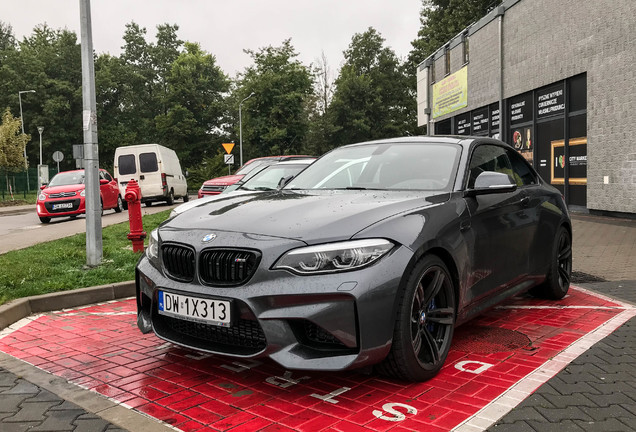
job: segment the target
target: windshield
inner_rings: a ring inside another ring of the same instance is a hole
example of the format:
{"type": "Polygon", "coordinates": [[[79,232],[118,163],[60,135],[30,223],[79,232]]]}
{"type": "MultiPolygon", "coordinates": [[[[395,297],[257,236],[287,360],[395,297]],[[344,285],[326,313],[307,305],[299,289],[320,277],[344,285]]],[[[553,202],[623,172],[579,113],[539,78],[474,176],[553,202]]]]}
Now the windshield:
{"type": "Polygon", "coordinates": [[[50,187],[55,186],[59,186],[79,184],[84,184],[84,170],[78,171],[65,172],[59,173],[52,178],[48,185],[50,187]]]}
{"type": "Polygon", "coordinates": [[[270,190],[277,189],[279,183],[281,179],[291,176],[294,176],[308,166],[308,164],[287,164],[283,165],[271,165],[257,173],[241,185],[239,189],[248,190],[270,190]]]}
{"type": "Polygon", "coordinates": [[[375,144],[341,147],[327,154],[310,166],[295,178],[285,189],[361,189],[386,190],[432,190],[439,191],[450,190],[453,184],[461,148],[457,145],[437,143],[383,143],[375,144]]]}
{"type": "Polygon", "coordinates": [[[260,160],[257,160],[248,164],[243,165],[239,170],[235,172],[235,175],[246,175],[248,174],[257,168],[262,168],[263,166],[270,165],[277,163],[278,161],[274,159],[264,159],[260,160]]]}

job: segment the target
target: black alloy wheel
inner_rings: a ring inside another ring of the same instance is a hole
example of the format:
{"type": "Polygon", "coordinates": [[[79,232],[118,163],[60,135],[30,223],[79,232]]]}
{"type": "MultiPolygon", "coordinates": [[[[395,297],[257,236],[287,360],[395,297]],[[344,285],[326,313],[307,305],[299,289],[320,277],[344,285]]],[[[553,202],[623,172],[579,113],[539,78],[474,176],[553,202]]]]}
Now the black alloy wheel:
{"type": "Polygon", "coordinates": [[[556,300],[563,298],[567,294],[570,285],[572,268],[572,244],[570,235],[567,229],[562,225],[557,232],[553,246],[549,269],[545,280],[542,284],[532,289],[531,293],[539,297],[556,300]]]}
{"type": "Polygon", "coordinates": [[[454,286],[450,274],[442,260],[435,256],[429,255],[420,260],[409,276],[406,288],[401,296],[391,352],[379,367],[380,371],[401,379],[412,381],[423,381],[434,377],[442,367],[448,354],[452,339],[456,315],[454,286]]]}

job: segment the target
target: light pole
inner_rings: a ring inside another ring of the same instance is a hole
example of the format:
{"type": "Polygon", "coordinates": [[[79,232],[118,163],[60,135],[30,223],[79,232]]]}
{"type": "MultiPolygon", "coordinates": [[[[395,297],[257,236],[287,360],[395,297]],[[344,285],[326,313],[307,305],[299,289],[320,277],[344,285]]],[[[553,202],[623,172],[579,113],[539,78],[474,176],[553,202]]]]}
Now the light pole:
{"type": "Polygon", "coordinates": [[[242,140],[242,104],[248,99],[252,97],[255,93],[253,91],[251,94],[242,100],[239,104],[239,119],[240,151],[240,166],[244,165],[243,164],[242,140]]]}
{"type": "Polygon", "coordinates": [[[42,144],[42,135],[44,128],[43,126],[39,126],[37,127],[40,137],[40,165],[43,165],[43,161],[42,144]]]}
{"type": "MultiPolygon", "coordinates": [[[[20,115],[21,120],[22,134],[24,134],[24,126],[22,110],[21,95],[23,93],[35,93],[35,90],[29,90],[25,91],[19,91],[18,93],[19,97],[20,115]]],[[[27,192],[31,191],[30,190],[29,180],[28,169],[28,163],[26,149],[26,144],[24,150],[25,166],[27,185],[27,192]]]]}

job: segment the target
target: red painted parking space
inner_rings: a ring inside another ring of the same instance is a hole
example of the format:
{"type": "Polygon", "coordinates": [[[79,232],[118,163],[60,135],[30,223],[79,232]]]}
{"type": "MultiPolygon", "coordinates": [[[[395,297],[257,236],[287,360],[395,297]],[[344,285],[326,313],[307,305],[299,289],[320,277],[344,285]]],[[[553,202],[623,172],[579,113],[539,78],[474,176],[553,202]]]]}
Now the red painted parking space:
{"type": "Polygon", "coordinates": [[[357,372],[325,373],[310,371],[287,371],[270,360],[240,360],[191,352],[162,341],[153,335],[142,335],[136,328],[134,299],[47,314],[24,321],[13,330],[1,332],[0,350],[79,385],[97,392],[185,431],[292,431],[425,430],[429,431],[474,430],[515,405],[594,342],[610,332],[636,313],[630,306],[577,289],[572,289],[562,301],[550,302],[524,297],[516,298],[457,329],[453,345],[445,366],[437,377],[425,383],[406,383],[357,372]],[[490,411],[493,401],[500,405],[490,411]]]}

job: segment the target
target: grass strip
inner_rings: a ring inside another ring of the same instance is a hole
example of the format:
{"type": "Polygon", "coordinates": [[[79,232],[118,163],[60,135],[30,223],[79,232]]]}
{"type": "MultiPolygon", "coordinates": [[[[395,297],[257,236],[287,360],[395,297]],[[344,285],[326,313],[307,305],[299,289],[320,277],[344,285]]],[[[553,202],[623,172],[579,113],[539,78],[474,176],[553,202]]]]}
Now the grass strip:
{"type": "MultiPolygon", "coordinates": [[[[82,233],[52,241],[35,245],[24,249],[13,251],[0,255],[0,305],[17,298],[133,280],[135,266],[141,254],[133,252],[131,241],[127,239],[129,228],[128,221],[102,228],[103,250],[102,264],[94,268],[86,268],[86,234],[82,233]]],[[[170,209],[162,212],[143,216],[143,228],[148,234],[169,216],[170,209]]]]}

